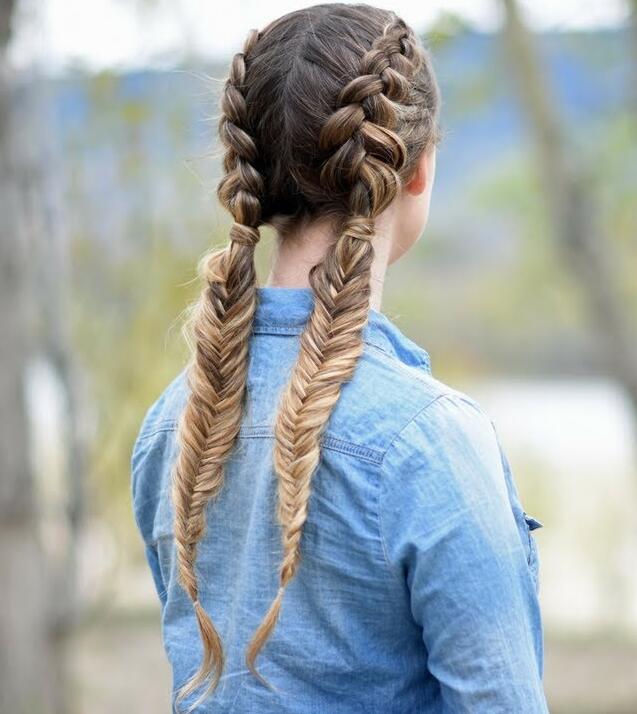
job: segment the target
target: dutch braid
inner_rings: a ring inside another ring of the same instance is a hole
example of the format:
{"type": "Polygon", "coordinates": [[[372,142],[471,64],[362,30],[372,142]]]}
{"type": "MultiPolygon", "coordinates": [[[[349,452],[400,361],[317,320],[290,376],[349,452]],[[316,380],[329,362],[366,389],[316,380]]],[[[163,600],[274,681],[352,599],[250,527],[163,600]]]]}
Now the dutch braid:
{"type": "Polygon", "coordinates": [[[243,50],[234,56],[221,98],[220,137],[226,149],[223,164],[225,174],[218,186],[218,197],[234,218],[227,246],[204,256],[198,269],[205,285],[198,302],[191,309],[188,340],[193,353],[188,370],[189,398],[180,419],[178,433],[179,453],[173,474],[172,493],[175,514],[174,529],[180,582],[193,603],[203,647],[203,658],[199,669],[179,691],[177,701],[181,700],[209,679],[209,685],[202,698],[216,688],[225,664],[222,642],[214,625],[199,599],[199,589],[195,566],[197,545],[205,533],[207,504],[218,497],[224,485],[224,466],[234,445],[241,423],[247,374],[248,346],[256,303],[256,274],[254,262],[254,249],[260,238],[259,226],[262,222],[261,199],[264,192],[264,180],[255,167],[259,151],[249,132],[248,112],[243,90],[247,60],[259,38],[259,32],[252,30],[244,43],[243,50]]]}
{"type": "Polygon", "coordinates": [[[312,476],[320,459],[320,439],[345,382],[351,379],[363,349],[362,332],[368,318],[375,218],[395,197],[401,185],[399,173],[406,159],[406,144],[394,130],[401,111],[410,111],[408,106],[401,106],[409,97],[412,77],[420,66],[422,57],[413,32],[395,15],[361,59],[360,74],[342,89],[334,111],[322,128],[319,139],[319,150],[331,154],[321,167],[320,180],[325,192],[342,198],[347,215],[342,224],[339,238],[329,250],[324,260],[310,271],[310,283],[314,293],[314,308],[300,341],[300,352],[289,383],[283,393],[275,427],[274,467],[278,476],[278,519],[282,527],[283,560],[280,567],[278,592],[249,645],[246,657],[248,668],[267,686],[272,686],[256,671],[255,660],[277,621],[285,589],[296,573],[300,563],[300,543],[308,512],[312,476]]]}

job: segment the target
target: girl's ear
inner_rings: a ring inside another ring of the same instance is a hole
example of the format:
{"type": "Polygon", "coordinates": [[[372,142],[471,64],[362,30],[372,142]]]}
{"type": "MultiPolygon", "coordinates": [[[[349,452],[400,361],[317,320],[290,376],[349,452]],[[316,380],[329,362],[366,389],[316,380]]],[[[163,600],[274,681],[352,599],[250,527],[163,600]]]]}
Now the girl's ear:
{"type": "Polygon", "coordinates": [[[423,193],[427,187],[430,179],[432,153],[435,148],[423,151],[418,161],[412,176],[405,185],[405,191],[409,194],[415,196],[423,193]]]}

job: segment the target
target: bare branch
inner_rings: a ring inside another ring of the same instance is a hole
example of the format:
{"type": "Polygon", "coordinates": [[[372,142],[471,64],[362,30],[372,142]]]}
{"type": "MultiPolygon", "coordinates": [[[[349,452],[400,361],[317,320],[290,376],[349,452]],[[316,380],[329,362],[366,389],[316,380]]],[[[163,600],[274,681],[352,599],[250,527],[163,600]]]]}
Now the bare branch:
{"type": "Polygon", "coordinates": [[[523,22],[516,0],[501,0],[505,11],[503,38],[510,65],[514,74],[518,98],[526,116],[537,151],[538,165],[557,248],[565,266],[576,281],[587,304],[592,325],[600,337],[600,347],[607,370],[622,382],[637,410],[637,357],[631,319],[620,291],[615,269],[618,257],[613,254],[613,244],[601,229],[595,197],[586,180],[586,174],[563,126],[551,86],[544,73],[530,32],[523,22]]]}

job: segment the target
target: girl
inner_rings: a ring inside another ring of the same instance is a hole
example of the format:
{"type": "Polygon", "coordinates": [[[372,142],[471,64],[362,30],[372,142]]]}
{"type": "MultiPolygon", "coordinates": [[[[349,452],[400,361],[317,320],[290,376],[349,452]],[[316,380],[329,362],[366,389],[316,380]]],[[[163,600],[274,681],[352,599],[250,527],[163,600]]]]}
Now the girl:
{"type": "Polygon", "coordinates": [[[492,423],[474,400],[432,377],[428,353],[408,339],[380,310],[385,269],[408,251],[425,229],[434,177],[440,99],[430,60],[412,29],[393,13],[365,5],[324,4],[293,12],[248,35],[242,51],[234,56],[221,98],[220,137],[226,149],[218,196],[233,218],[227,246],[205,256],[200,265],[204,289],[188,321],[192,359],[148,410],[132,453],[132,503],[162,607],[163,643],[173,671],[173,711],[257,713],[546,713],[543,685],[543,638],[538,596],[538,553],[531,531],[542,524],[525,513],[492,423]],[[264,224],[277,230],[277,253],[266,285],[258,287],[253,256],[264,224]]]}

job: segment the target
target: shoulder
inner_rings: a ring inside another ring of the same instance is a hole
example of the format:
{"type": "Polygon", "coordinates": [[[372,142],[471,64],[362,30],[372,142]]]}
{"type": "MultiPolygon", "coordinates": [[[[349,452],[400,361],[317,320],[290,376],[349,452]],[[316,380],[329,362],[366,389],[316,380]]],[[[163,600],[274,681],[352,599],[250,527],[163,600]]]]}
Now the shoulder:
{"type": "Polygon", "coordinates": [[[515,568],[538,590],[538,558],[536,544],[529,531],[544,524],[525,513],[515,481],[492,419],[475,399],[458,390],[449,389],[416,412],[394,436],[382,459],[378,507],[380,530],[390,562],[407,562],[415,551],[436,546],[452,546],[453,557],[466,560],[467,567],[473,568],[482,554],[474,552],[477,543],[485,554],[491,552],[495,562],[515,558],[515,568]]]}
{"type": "Polygon", "coordinates": [[[427,397],[419,408],[409,417],[395,434],[387,448],[384,460],[386,464],[415,460],[422,465],[426,464],[432,467],[452,467],[459,462],[477,465],[491,464],[500,471],[502,467],[500,446],[493,421],[476,399],[457,389],[440,382],[438,392],[433,398],[427,397]]]}
{"type": "Polygon", "coordinates": [[[381,500],[387,508],[395,510],[398,518],[412,507],[431,514],[431,521],[471,511],[471,504],[476,505],[472,513],[491,511],[496,518],[503,514],[508,518],[508,485],[504,465],[504,459],[493,420],[473,396],[433,376],[426,352],[409,340],[393,325],[391,337],[392,350],[377,349],[372,345],[367,346],[362,363],[357,393],[366,407],[366,430],[381,446],[381,500]]]}
{"type": "Polygon", "coordinates": [[[176,455],[176,432],[178,420],[187,396],[187,381],[185,368],[177,374],[148,407],[142,419],[130,456],[130,484],[134,516],[143,538],[149,543],[152,539],[155,514],[159,503],[169,484],[171,467],[176,455]]]}
{"type": "Polygon", "coordinates": [[[505,462],[493,421],[476,400],[459,390],[449,388],[416,412],[395,435],[385,452],[381,466],[381,508],[387,523],[396,525],[413,511],[416,523],[427,524],[427,528],[442,531],[460,521],[467,525],[512,535],[512,494],[505,467],[505,462]]]}
{"type": "Polygon", "coordinates": [[[352,381],[343,387],[342,398],[333,413],[329,428],[345,439],[373,447],[382,454],[389,455],[417,430],[421,438],[435,439],[452,438],[452,431],[473,432],[474,438],[489,439],[491,426],[490,419],[475,399],[434,376],[431,371],[428,353],[403,335],[394,326],[390,346],[367,342],[352,381]]]}
{"type": "Polygon", "coordinates": [[[186,371],[185,367],[174,377],[147,408],[143,416],[137,436],[136,443],[154,435],[155,433],[169,430],[176,427],[177,421],[186,401],[188,390],[186,371]]]}

